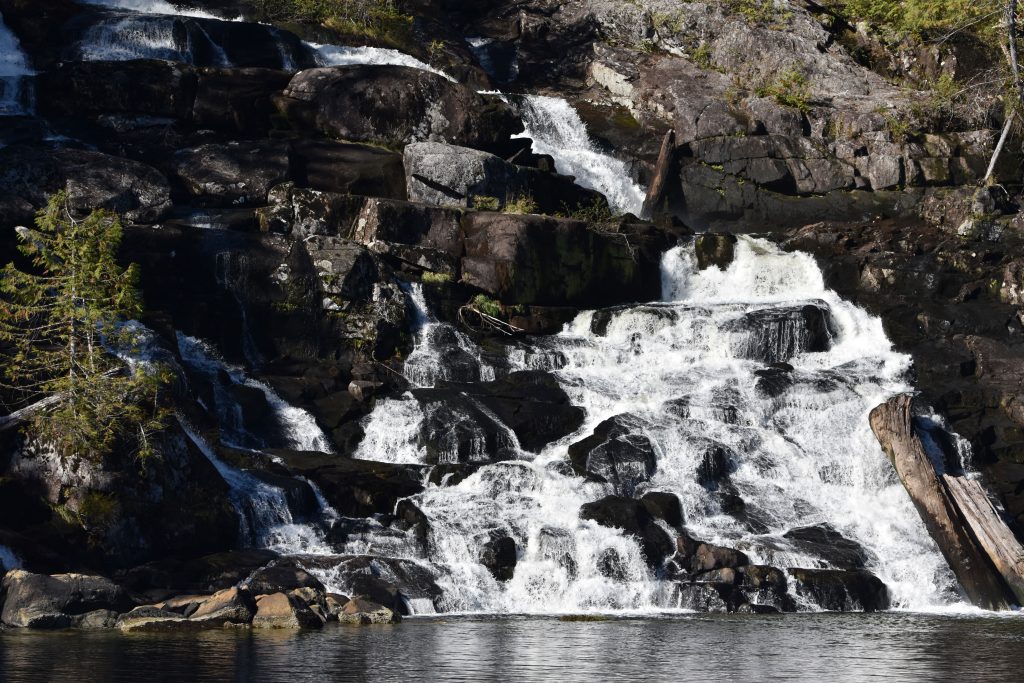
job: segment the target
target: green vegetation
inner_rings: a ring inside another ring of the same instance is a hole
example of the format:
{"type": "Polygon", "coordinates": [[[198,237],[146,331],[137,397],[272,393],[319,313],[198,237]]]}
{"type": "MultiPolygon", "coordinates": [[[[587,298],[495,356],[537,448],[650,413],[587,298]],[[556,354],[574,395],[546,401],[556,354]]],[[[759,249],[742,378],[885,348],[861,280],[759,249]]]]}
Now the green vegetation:
{"type": "Polygon", "coordinates": [[[482,211],[497,211],[501,210],[501,203],[499,199],[493,196],[479,195],[470,196],[470,204],[472,208],[482,211]]]}
{"type": "Polygon", "coordinates": [[[882,29],[899,35],[918,34],[935,30],[950,30],[973,25],[977,31],[991,30],[996,27],[1001,19],[1004,3],[997,0],[831,0],[825,4],[851,21],[865,21],[882,29]]]}
{"type": "Polygon", "coordinates": [[[606,200],[602,197],[595,197],[590,204],[579,205],[573,209],[563,205],[563,210],[557,214],[558,217],[569,218],[586,222],[592,224],[607,224],[616,223],[621,217],[613,212],[610,208],[606,200]]]}
{"type": "Polygon", "coordinates": [[[776,5],[775,0],[722,0],[722,4],[728,12],[738,14],[744,18],[748,23],[762,25],[771,25],[775,26],[786,23],[792,16],[791,12],[782,10],[776,5]]]}
{"type": "Polygon", "coordinates": [[[477,294],[472,301],[472,306],[482,313],[495,318],[500,318],[502,315],[502,307],[500,303],[492,298],[484,294],[477,294]]]}
{"type": "Polygon", "coordinates": [[[429,284],[444,284],[452,282],[453,278],[450,273],[441,273],[430,271],[425,271],[421,277],[422,282],[429,284]]]}
{"type": "Polygon", "coordinates": [[[29,426],[33,435],[55,446],[63,455],[77,454],[94,459],[102,457],[116,445],[131,439],[139,456],[152,455],[149,434],[161,428],[167,413],[159,406],[158,393],[168,378],[166,369],[142,363],[125,364],[108,349],[119,349],[130,356],[137,341],[131,329],[120,323],[142,312],[137,266],[119,267],[116,259],[123,229],[116,214],[96,210],[82,220],[73,217],[66,193],[57,193],[37,216],[36,230],[19,229],[20,248],[34,266],[21,271],[13,262],[0,270],[0,355],[2,387],[15,407],[49,398],[45,409],[35,411],[29,426]]]}
{"type": "Polygon", "coordinates": [[[531,195],[520,195],[508,200],[502,210],[504,213],[513,214],[533,214],[538,212],[538,205],[531,195]]]}
{"type": "Polygon", "coordinates": [[[773,97],[778,103],[795,108],[805,113],[810,110],[810,88],[806,76],[798,69],[793,67],[777,75],[774,80],[755,89],[755,94],[761,97],[773,97]]]}
{"type": "Polygon", "coordinates": [[[414,42],[411,33],[413,17],[400,11],[395,0],[254,0],[254,10],[261,20],[271,22],[294,22],[318,24],[333,30],[340,34],[395,46],[408,46],[414,42]]]}
{"type": "Polygon", "coordinates": [[[706,42],[701,42],[693,51],[691,55],[692,61],[698,66],[704,69],[711,69],[713,66],[713,62],[711,50],[709,46],[706,42]]]}

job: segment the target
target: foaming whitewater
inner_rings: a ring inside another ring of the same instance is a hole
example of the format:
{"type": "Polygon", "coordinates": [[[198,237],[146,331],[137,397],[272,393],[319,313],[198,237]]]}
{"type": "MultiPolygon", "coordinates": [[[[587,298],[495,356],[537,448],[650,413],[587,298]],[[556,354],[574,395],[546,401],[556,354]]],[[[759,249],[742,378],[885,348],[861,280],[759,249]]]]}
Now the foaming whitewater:
{"type": "MultiPolygon", "coordinates": [[[[825,288],[821,273],[809,255],[784,253],[765,241],[741,238],[734,262],[725,270],[697,271],[691,247],[674,248],[663,257],[664,302],[581,313],[560,335],[534,340],[535,348],[508,353],[504,371],[550,368],[574,404],[586,408],[586,424],[578,431],[535,454],[518,450],[516,460],[485,465],[454,486],[432,486],[412,499],[429,520],[428,558],[444,594],[434,602],[443,611],[538,613],[662,610],[685,607],[676,586],[648,568],[637,541],[619,531],[579,519],[580,506],[614,492],[612,485],[584,480],[567,467],[567,448],[610,417],[626,415],[635,433],[650,439],[658,464],[652,477],[635,488],[634,498],[652,490],[676,493],[682,504],[687,532],[693,537],[745,551],[753,563],[780,567],[831,568],[827,555],[789,541],[787,531],[825,524],[865,549],[866,567],[887,584],[896,608],[937,609],[955,599],[955,580],[870,431],[867,415],[875,405],[909,388],[904,380],[910,359],[893,351],[878,321],[825,288]],[[519,561],[509,582],[497,581],[480,562],[480,550],[487,541],[506,535],[516,540],[519,561]],[[710,443],[728,455],[728,475],[710,486],[703,475],[710,443]],[[773,392],[758,388],[768,372],[783,373],[785,382],[773,392]],[[830,321],[812,340],[808,321],[825,319],[830,321]],[[737,497],[745,504],[740,515],[734,507],[737,497]]],[[[398,410],[377,408],[365,425],[368,436],[357,457],[377,460],[427,463],[427,451],[414,440],[424,411],[411,399],[398,410]]],[[[801,609],[818,608],[801,596],[801,609]]]]}
{"type": "Polygon", "coordinates": [[[316,51],[316,59],[321,66],[368,65],[391,65],[404,66],[430,72],[441,76],[455,83],[453,78],[444,72],[410,55],[393,49],[364,46],[355,47],[348,46],[325,45],[313,43],[306,43],[316,51]]]}
{"type": "MultiPolygon", "coordinates": [[[[440,381],[487,381],[495,378],[494,369],[483,359],[479,348],[466,335],[450,324],[439,322],[430,312],[420,283],[411,283],[404,288],[416,330],[414,348],[405,362],[404,375],[412,388],[429,387],[440,381]]],[[[421,450],[419,442],[419,429],[423,413],[418,401],[407,391],[403,396],[380,401],[370,418],[364,422],[365,434],[354,458],[408,464],[421,463],[421,450]]]]}
{"type": "Polygon", "coordinates": [[[7,570],[22,568],[22,563],[20,558],[13,550],[6,546],[0,544],[0,568],[7,570]]]}
{"type": "Polygon", "coordinates": [[[178,7],[165,0],[86,0],[86,4],[90,4],[105,7],[135,11],[140,13],[185,16],[204,18],[220,18],[203,10],[187,7],[178,7]]]}
{"type": "Polygon", "coordinates": [[[576,110],[564,99],[544,96],[524,95],[511,98],[511,102],[518,110],[526,129],[519,136],[533,139],[533,151],[539,154],[548,154],[554,158],[557,172],[575,177],[578,185],[600,192],[606,196],[612,209],[618,213],[630,213],[641,216],[647,191],[631,180],[626,163],[599,150],[590,138],[585,125],[576,110]]]}
{"type": "Polygon", "coordinates": [[[29,95],[26,85],[26,78],[34,72],[29,68],[27,57],[21,49],[18,39],[3,21],[2,15],[0,15],[0,116],[25,114],[29,95]]]}

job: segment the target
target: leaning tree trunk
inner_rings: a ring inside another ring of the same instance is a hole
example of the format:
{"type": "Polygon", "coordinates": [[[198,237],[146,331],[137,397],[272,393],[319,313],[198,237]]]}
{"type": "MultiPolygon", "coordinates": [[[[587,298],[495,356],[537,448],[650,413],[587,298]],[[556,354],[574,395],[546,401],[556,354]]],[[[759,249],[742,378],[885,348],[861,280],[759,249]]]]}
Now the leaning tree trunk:
{"type": "Polygon", "coordinates": [[[1006,10],[1005,14],[1007,27],[1007,58],[1009,63],[1013,85],[1017,95],[1017,100],[1006,115],[1006,120],[1002,131],[989,163],[983,182],[987,182],[993,173],[999,157],[1009,136],[1013,121],[1019,109],[1024,103],[1024,84],[1021,80],[1017,47],[1017,29],[1016,22],[1017,0],[1007,0],[1006,10]]]}
{"type": "Polygon", "coordinates": [[[993,508],[979,485],[965,478],[938,474],[912,424],[912,394],[902,394],[875,408],[870,415],[871,427],[912,499],[926,526],[971,601],[978,606],[987,609],[1008,609],[1013,603],[1024,604],[1024,593],[1014,594],[1010,587],[1024,587],[1020,571],[1024,566],[1024,551],[993,508]],[[1012,583],[1004,578],[1003,570],[1016,579],[1012,583]]]}

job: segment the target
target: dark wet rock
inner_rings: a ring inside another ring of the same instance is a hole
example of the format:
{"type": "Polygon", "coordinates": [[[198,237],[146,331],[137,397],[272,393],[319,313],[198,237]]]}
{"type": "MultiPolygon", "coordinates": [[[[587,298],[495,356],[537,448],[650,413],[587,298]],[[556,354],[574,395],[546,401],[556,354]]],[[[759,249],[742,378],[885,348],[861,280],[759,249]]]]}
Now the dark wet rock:
{"type": "Polygon", "coordinates": [[[751,608],[757,613],[767,613],[760,610],[788,612],[796,611],[796,603],[788,592],[788,581],[785,571],[773,567],[761,565],[749,565],[738,568],[739,576],[739,584],[751,608]]]}
{"type": "Polygon", "coordinates": [[[737,237],[729,233],[703,233],[695,236],[695,252],[699,269],[704,270],[712,266],[725,270],[733,262],[737,237]]]}
{"type": "Polygon", "coordinates": [[[575,580],[578,575],[579,569],[576,559],[576,539],[571,533],[564,529],[545,526],[541,528],[538,537],[538,548],[539,556],[544,560],[551,561],[557,566],[563,569],[570,580],[575,580]]]}
{"type": "Polygon", "coordinates": [[[483,290],[506,304],[596,307],[654,299],[660,295],[660,278],[658,264],[663,236],[647,228],[638,228],[638,233],[624,232],[620,234],[596,231],[581,221],[530,215],[515,215],[477,212],[467,215],[463,222],[466,239],[466,251],[462,263],[463,282],[483,290]]]}
{"type": "Polygon", "coordinates": [[[214,625],[208,622],[192,621],[175,612],[160,609],[154,606],[147,605],[138,607],[120,616],[117,621],[117,628],[123,633],[151,633],[175,631],[200,630],[210,628],[220,628],[220,624],[214,625]]]}
{"type": "Polygon", "coordinates": [[[652,442],[644,433],[644,425],[631,415],[620,415],[608,419],[598,425],[590,436],[570,446],[568,450],[570,461],[578,474],[592,480],[611,484],[618,495],[631,496],[639,484],[649,480],[655,471],[657,462],[652,442]]]}
{"type": "Polygon", "coordinates": [[[689,441],[689,446],[696,452],[701,454],[697,470],[697,479],[702,485],[714,489],[735,469],[738,458],[734,450],[724,444],[709,438],[697,438],[689,441]]]}
{"type": "Polygon", "coordinates": [[[657,524],[655,519],[641,502],[619,496],[608,496],[599,500],[583,505],[580,511],[581,518],[594,521],[603,526],[620,529],[636,538],[640,543],[648,564],[653,567],[658,567],[673,550],[671,539],[657,524]]]}
{"type": "Polygon", "coordinates": [[[399,614],[411,614],[410,607],[418,601],[434,603],[443,598],[443,592],[435,582],[435,576],[423,563],[406,559],[360,555],[350,556],[307,558],[307,562],[330,570],[347,595],[365,598],[382,605],[399,614]]]}
{"type": "Polygon", "coordinates": [[[282,112],[294,126],[302,130],[315,131],[337,139],[400,146],[416,141],[433,140],[484,148],[505,140],[522,128],[505,105],[496,99],[484,97],[469,89],[430,72],[401,66],[360,65],[310,69],[296,74],[277,102],[282,112]]]}
{"type": "Polygon", "coordinates": [[[419,493],[423,490],[422,467],[351,459],[320,454],[275,451],[285,462],[287,467],[296,474],[307,477],[317,485],[328,502],[342,515],[356,517],[368,516],[378,513],[392,514],[399,500],[419,493]]]}
{"type": "Polygon", "coordinates": [[[704,613],[723,613],[729,611],[729,604],[722,596],[722,592],[715,585],[699,583],[695,584],[676,584],[675,589],[675,596],[672,605],[682,609],[687,609],[704,613]]]}
{"type": "Polygon", "coordinates": [[[258,569],[244,581],[243,585],[252,595],[261,595],[289,591],[300,588],[312,588],[321,592],[326,591],[321,581],[307,571],[297,560],[289,559],[282,559],[273,561],[265,567],[258,569]]]}
{"type": "Polygon", "coordinates": [[[431,467],[428,479],[429,483],[436,486],[456,486],[477,471],[479,466],[466,463],[458,463],[454,464],[441,464],[431,467]]]}
{"type": "Polygon", "coordinates": [[[737,550],[695,540],[684,534],[676,538],[676,561],[689,571],[696,574],[723,568],[733,569],[749,565],[749,560],[745,553],[737,550]]]}
{"type": "Polygon", "coordinates": [[[122,612],[131,605],[131,600],[124,590],[106,578],[77,574],[61,574],[50,576],[16,569],[8,572],[3,579],[2,590],[4,597],[0,619],[6,626],[42,629],[64,628],[72,625],[73,618],[100,609],[122,612]]]}
{"type": "MultiPolygon", "coordinates": [[[[12,146],[0,150],[0,202],[11,196],[20,198],[29,210],[41,208],[49,195],[61,190],[68,191],[71,208],[77,213],[85,214],[96,208],[104,208],[118,213],[131,222],[150,223],[160,219],[170,208],[170,189],[166,178],[153,168],[141,163],[93,151],[70,149],[49,150],[12,146]]],[[[10,225],[31,224],[33,217],[14,214],[3,217],[10,225]]]]}
{"type": "Polygon", "coordinates": [[[344,236],[349,232],[363,199],[348,195],[297,187],[293,181],[274,186],[268,193],[268,206],[257,210],[261,231],[285,234],[303,238],[314,235],[331,236],[344,236]]]}
{"type": "Polygon", "coordinates": [[[113,628],[117,626],[118,618],[118,613],[112,610],[102,609],[98,609],[72,618],[71,624],[72,628],[87,630],[100,630],[113,628]]]}
{"type": "MultiPolygon", "coordinates": [[[[188,121],[197,127],[208,127],[251,135],[261,135],[269,132],[273,124],[272,120],[276,110],[271,99],[273,95],[282,91],[291,79],[289,71],[260,68],[196,68],[195,73],[194,97],[188,121]]],[[[127,98],[126,106],[131,106],[132,98],[127,98]]],[[[192,84],[186,81],[187,87],[192,84]]]]}
{"type": "Polygon", "coordinates": [[[776,398],[786,392],[794,384],[793,367],[785,363],[777,363],[769,367],[756,370],[754,374],[757,378],[755,386],[758,394],[767,398],[776,398]]]}
{"type": "Polygon", "coordinates": [[[421,428],[420,439],[431,457],[439,462],[469,461],[480,462],[512,457],[514,443],[508,434],[509,429],[524,450],[538,451],[546,444],[573,432],[580,427],[584,419],[583,410],[569,404],[569,398],[551,375],[542,371],[519,371],[494,381],[474,384],[440,383],[437,388],[412,390],[414,395],[424,408],[426,417],[421,428]]]}
{"type": "Polygon", "coordinates": [[[118,575],[118,581],[131,591],[139,593],[161,589],[172,589],[179,593],[164,593],[171,596],[186,591],[210,593],[229,588],[248,578],[252,573],[278,558],[277,553],[267,550],[248,549],[222,552],[185,561],[172,558],[156,561],[130,569],[118,575]]]}
{"type": "Polygon", "coordinates": [[[618,581],[623,581],[627,579],[628,573],[628,568],[625,561],[616,549],[608,548],[601,552],[598,558],[598,570],[601,575],[607,578],[618,581]]]}
{"type": "Polygon", "coordinates": [[[768,363],[783,363],[801,353],[826,351],[830,349],[837,334],[836,326],[828,309],[824,304],[808,304],[798,307],[779,307],[752,311],[725,326],[738,337],[736,350],[740,357],[759,360],[768,363]]]}
{"type": "Polygon", "coordinates": [[[291,146],[291,172],[297,185],[320,191],[401,200],[406,198],[405,178],[403,162],[400,154],[377,146],[347,143],[329,140],[295,140],[291,146]]]}
{"type": "Polygon", "coordinates": [[[174,162],[176,178],[196,201],[213,206],[235,206],[243,204],[265,205],[270,188],[288,178],[290,174],[288,145],[283,142],[266,140],[254,142],[234,142],[226,144],[211,144],[179,151],[175,156],[174,162]]]}
{"type": "Polygon", "coordinates": [[[514,573],[517,562],[517,547],[514,539],[507,536],[500,536],[485,543],[480,554],[480,562],[498,581],[507,581],[511,579],[514,573]]]}
{"type": "Polygon", "coordinates": [[[834,568],[841,569],[863,569],[870,558],[869,553],[858,543],[845,537],[827,523],[788,530],[783,536],[798,550],[821,558],[834,568]]]}
{"type": "Polygon", "coordinates": [[[395,509],[395,521],[391,525],[399,530],[412,532],[422,550],[425,554],[428,549],[428,541],[431,528],[429,519],[423,511],[410,499],[403,499],[398,502],[395,509]]]}
{"type": "Polygon", "coordinates": [[[884,583],[868,571],[857,570],[788,569],[789,573],[793,577],[797,594],[809,599],[823,609],[834,611],[865,611],[870,612],[888,609],[890,605],[889,593],[884,583]]]}
{"type": "Polygon", "coordinates": [[[653,518],[662,520],[671,527],[680,528],[684,522],[682,507],[678,495],[668,492],[652,491],[646,493],[640,498],[640,502],[653,518]]]}

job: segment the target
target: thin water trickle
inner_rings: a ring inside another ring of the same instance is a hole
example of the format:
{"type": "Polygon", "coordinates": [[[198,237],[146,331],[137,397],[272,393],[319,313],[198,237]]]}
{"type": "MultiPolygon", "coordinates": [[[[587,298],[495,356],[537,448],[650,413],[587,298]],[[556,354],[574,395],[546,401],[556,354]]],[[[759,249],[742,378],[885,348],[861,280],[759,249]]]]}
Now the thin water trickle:
{"type": "Polygon", "coordinates": [[[22,50],[19,41],[12,31],[7,27],[0,14],[0,116],[18,115],[26,113],[30,96],[27,86],[28,78],[33,72],[29,67],[27,57],[22,50]]]}

